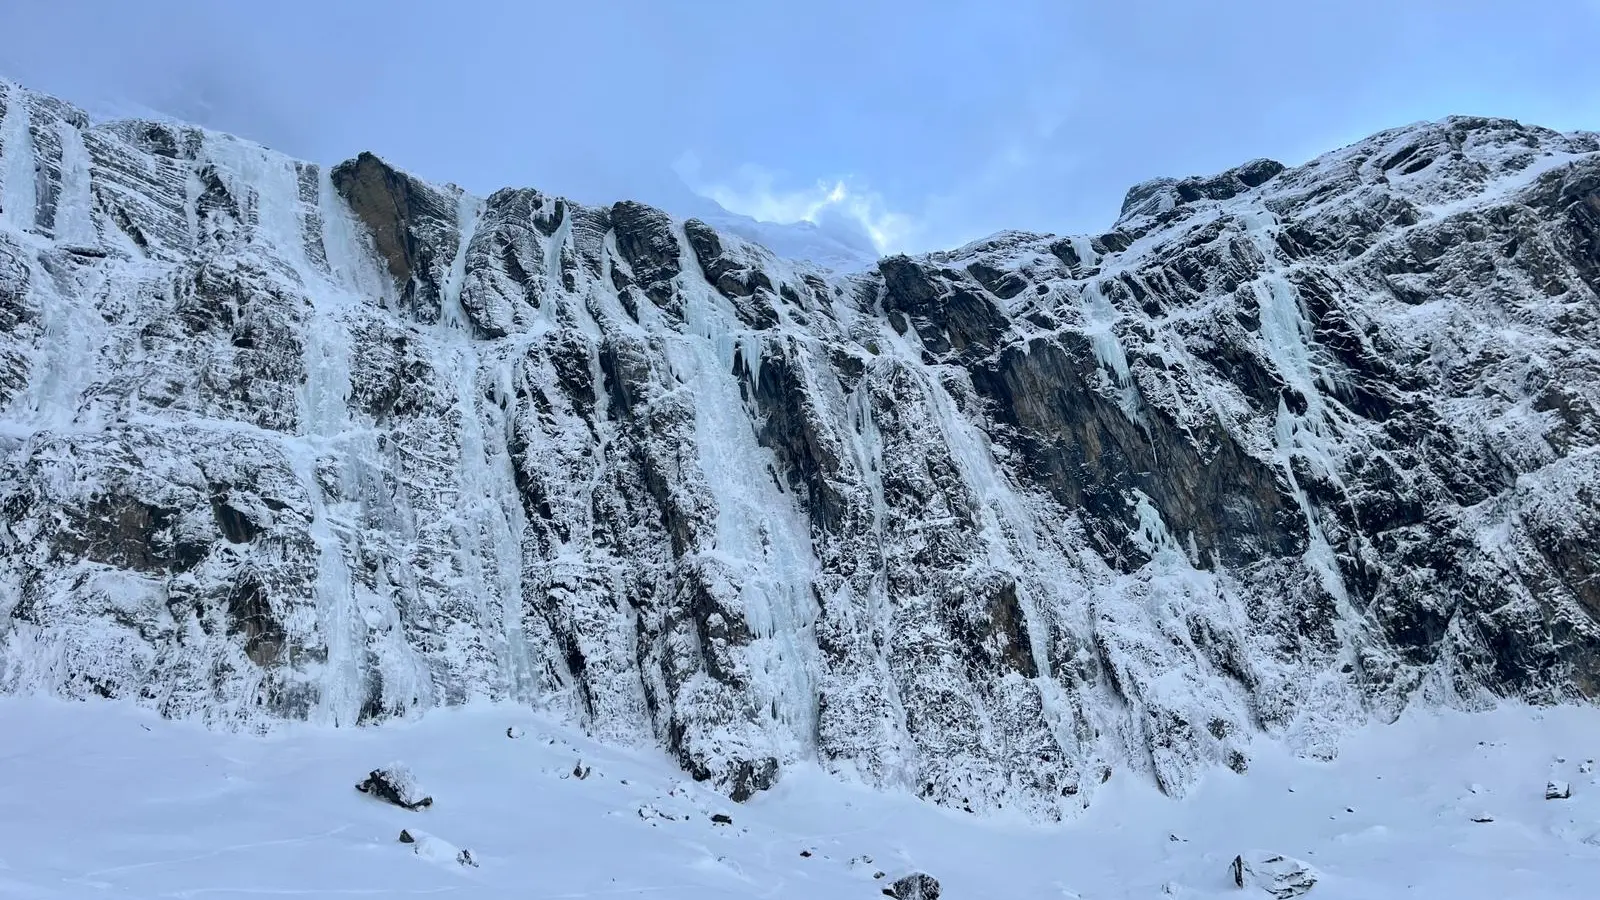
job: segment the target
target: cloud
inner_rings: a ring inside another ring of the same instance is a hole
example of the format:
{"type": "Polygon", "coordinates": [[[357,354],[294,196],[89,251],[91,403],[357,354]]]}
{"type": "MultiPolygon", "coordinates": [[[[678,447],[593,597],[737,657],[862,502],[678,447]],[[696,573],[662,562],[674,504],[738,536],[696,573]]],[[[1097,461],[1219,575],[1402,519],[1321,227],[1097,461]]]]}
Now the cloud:
{"type": "Polygon", "coordinates": [[[1082,168],[1082,157],[1063,134],[1080,102],[1081,89],[1063,76],[1017,91],[1007,112],[990,127],[970,129],[955,176],[890,199],[863,179],[848,176],[822,178],[809,182],[785,178],[767,166],[747,163],[721,175],[709,175],[698,156],[685,152],[673,167],[688,189],[732,212],[762,221],[784,224],[807,222],[855,246],[868,246],[879,254],[947,249],[1019,224],[1011,220],[1019,196],[1038,209],[1033,221],[1049,220],[1050,208],[1061,201],[1049,188],[1082,168]]]}
{"type": "Polygon", "coordinates": [[[781,185],[777,175],[764,167],[746,163],[724,177],[706,177],[697,156],[686,152],[673,166],[677,174],[691,190],[730,211],[762,221],[781,224],[810,223],[835,234],[855,233],[866,237],[879,254],[904,251],[922,230],[916,217],[890,209],[882,196],[852,177],[821,178],[809,184],[795,186],[781,185]]]}

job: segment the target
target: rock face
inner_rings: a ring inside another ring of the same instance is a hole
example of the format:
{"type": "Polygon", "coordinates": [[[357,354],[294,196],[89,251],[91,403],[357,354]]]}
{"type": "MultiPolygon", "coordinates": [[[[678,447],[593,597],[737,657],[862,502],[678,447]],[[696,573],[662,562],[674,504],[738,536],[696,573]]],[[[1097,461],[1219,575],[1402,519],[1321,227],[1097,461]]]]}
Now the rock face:
{"type": "Polygon", "coordinates": [[[0,85],[0,690],[124,698],[221,727],[266,727],[287,717],[350,726],[489,697],[568,715],[607,741],[663,743],[690,773],[741,799],[772,784],[796,759],[977,813],[1005,806],[1050,819],[1083,807],[1114,768],[1132,767],[1176,794],[1210,765],[1244,769],[1262,737],[1328,755],[1341,728],[1421,703],[1593,700],[1600,677],[1600,138],[1464,117],[1387,132],[1292,169],[1261,160],[1214,177],[1140,184],[1112,230],[1084,238],[1005,233],[952,252],[885,259],[871,272],[839,276],[634,203],[591,209],[525,189],[478,197],[421,182],[368,154],[327,171],[221,134],[151,122],[91,123],[67,103],[0,85]]]}

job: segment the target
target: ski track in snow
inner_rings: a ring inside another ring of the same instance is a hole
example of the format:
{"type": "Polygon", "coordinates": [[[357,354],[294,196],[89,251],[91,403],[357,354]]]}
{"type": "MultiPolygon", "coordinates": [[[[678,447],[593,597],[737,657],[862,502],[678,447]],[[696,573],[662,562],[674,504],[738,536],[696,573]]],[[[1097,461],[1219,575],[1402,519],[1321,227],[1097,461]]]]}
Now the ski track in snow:
{"type": "Polygon", "coordinates": [[[519,707],[478,705],[372,730],[300,725],[266,737],[211,732],[118,703],[76,704],[32,698],[0,699],[0,848],[0,896],[31,900],[279,895],[321,897],[450,894],[480,898],[839,898],[876,896],[884,883],[871,874],[923,870],[940,879],[948,898],[1003,897],[1137,898],[1158,896],[1169,883],[1184,897],[1238,897],[1227,870],[1234,854],[1257,848],[1303,859],[1321,873],[1311,898],[1572,898],[1590,896],[1600,863],[1600,780],[1585,762],[1600,752],[1600,709],[1508,707],[1487,714],[1421,713],[1352,734],[1338,762],[1315,762],[1280,752],[1259,755],[1249,777],[1212,773],[1184,801],[1162,796],[1136,776],[1116,775],[1081,821],[1047,828],[1011,819],[970,817],[895,795],[840,784],[816,769],[800,767],[773,791],[741,806],[687,781],[664,754],[607,748],[519,707]],[[436,802],[428,811],[408,812],[359,794],[352,787],[367,770],[391,757],[406,761],[436,802]],[[1572,783],[1571,799],[1544,800],[1549,777],[1572,783]],[[455,864],[456,848],[470,849],[479,867],[455,864]],[[570,777],[577,760],[592,770],[586,779],[570,777]],[[397,841],[401,828],[413,830],[417,845],[397,841]],[[733,816],[731,826],[711,823],[716,811],[733,816]],[[673,818],[644,818],[647,806],[673,818]]]}

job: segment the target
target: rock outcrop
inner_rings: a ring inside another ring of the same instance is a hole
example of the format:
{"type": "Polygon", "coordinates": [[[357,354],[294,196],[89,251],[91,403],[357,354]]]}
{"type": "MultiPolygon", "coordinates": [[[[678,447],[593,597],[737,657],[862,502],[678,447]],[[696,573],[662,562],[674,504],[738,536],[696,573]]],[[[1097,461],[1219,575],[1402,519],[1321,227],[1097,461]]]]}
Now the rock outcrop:
{"type": "Polygon", "coordinates": [[[606,741],[663,743],[693,776],[741,798],[768,787],[797,759],[975,813],[1006,806],[1050,819],[1083,807],[1114,768],[1133,767],[1176,794],[1207,766],[1248,767],[1252,743],[1266,738],[1329,755],[1350,723],[1394,717],[1406,704],[1592,701],[1600,681],[1600,138],[1464,117],[1389,131],[1295,168],[1259,160],[1213,178],[1163,179],[1133,188],[1115,227],[1090,237],[1004,233],[955,251],[883,260],[873,271],[839,276],[634,202],[593,209],[519,188],[480,198],[413,177],[368,154],[328,171],[217,133],[153,122],[92,123],[67,103],[0,84],[0,690],[129,698],[166,714],[255,729],[289,717],[353,726],[482,698],[517,701],[577,720],[606,741]]]}

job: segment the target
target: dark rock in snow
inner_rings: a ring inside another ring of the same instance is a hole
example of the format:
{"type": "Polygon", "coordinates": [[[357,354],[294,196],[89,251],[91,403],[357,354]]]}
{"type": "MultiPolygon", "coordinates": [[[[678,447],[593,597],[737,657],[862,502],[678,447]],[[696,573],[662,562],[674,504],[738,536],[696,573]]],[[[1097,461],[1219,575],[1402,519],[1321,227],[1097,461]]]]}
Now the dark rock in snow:
{"type": "Polygon", "coordinates": [[[940,896],[940,886],[938,881],[931,876],[923,873],[913,873],[898,879],[882,890],[882,894],[901,900],[937,900],[940,896]]]}
{"type": "Polygon", "coordinates": [[[1317,873],[1308,864],[1283,855],[1252,853],[1236,856],[1231,866],[1231,874],[1234,882],[1239,888],[1254,887],[1279,900],[1285,900],[1308,892],[1317,882],[1317,873]]]}
{"type": "Polygon", "coordinates": [[[373,770],[366,779],[356,785],[358,791],[409,810],[417,810],[429,807],[434,803],[432,797],[423,795],[412,773],[402,764],[394,763],[385,767],[373,770]]]}
{"type": "Polygon", "coordinates": [[[1544,795],[1546,800],[1567,799],[1571,797],[1571,787],[1569,782],[1554,780],[1550,780],[1547,784],[1544,795]]]}

